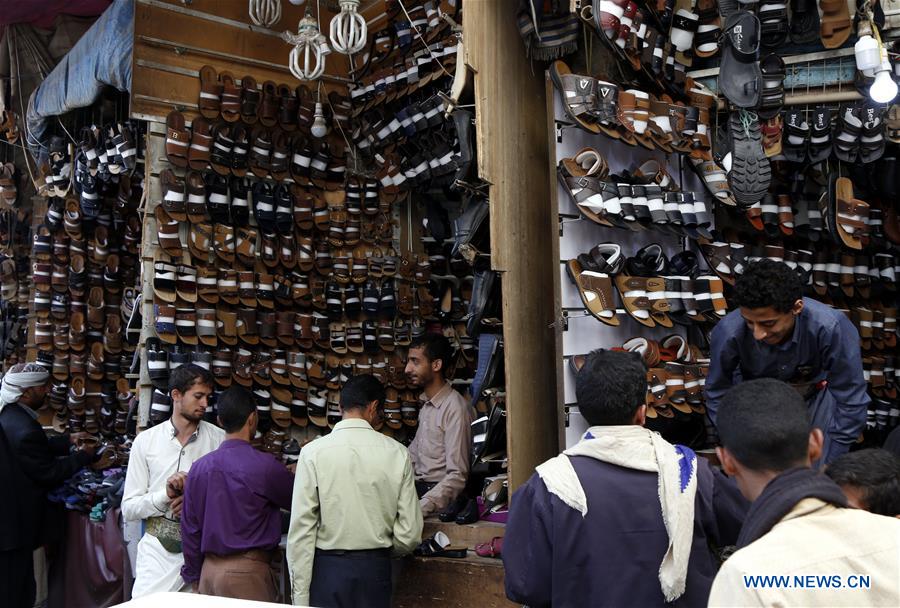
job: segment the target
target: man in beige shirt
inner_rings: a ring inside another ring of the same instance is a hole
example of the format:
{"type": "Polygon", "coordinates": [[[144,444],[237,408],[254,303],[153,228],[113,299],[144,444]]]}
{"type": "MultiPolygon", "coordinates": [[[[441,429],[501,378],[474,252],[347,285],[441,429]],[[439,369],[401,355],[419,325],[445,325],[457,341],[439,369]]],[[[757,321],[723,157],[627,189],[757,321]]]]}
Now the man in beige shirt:
{"type": "Polygon", "coordinates": [[[427,516],[446,508],[465,487],[470,465],[472,443],[471,426],[474,416],[473,409],[445,378],[445,371],[451,360],[452,350],[446,337],[435,334],[426,334],[411,343],[405,370],[413,384],[424,389],[420,398],[423,402],[419,414],[418,429],[409,449],[415,472],[416,486],[423,515],[427,516]]]}
{"type": "Polygon", "coordinates": [[[820,458],[824,435],[818,427],[809,432],[806,404],[793,387],[774,379],[758,379],[739,384],[725,394],[718,414],[717,425],[722,446],[716,449],[724,471],[734,477],[743,495],[753,502],[737,542],[738,550],[723,564],[712,585],[708,606],[899,606],[900,599],[900,520],[847,507],[847,502],[839,486],[829,478],[810,469],[810,463],[820,458]]]}
{"type": "Polygon", "coordinates": [[[385,389],[371,374],[352,377],[345,385],[341,394],[342,419],[330,434],[303,447],[297,464],[287,545],[287,557],[291,576],[294,605],[328,608],[389,608],[391,601],[391,556],[409,553],[420,543],[423,523],[415,489],[413,471],[408,454],[400,443],[374,430],[372,426],[381,417],[385,396],[385,389]]]}

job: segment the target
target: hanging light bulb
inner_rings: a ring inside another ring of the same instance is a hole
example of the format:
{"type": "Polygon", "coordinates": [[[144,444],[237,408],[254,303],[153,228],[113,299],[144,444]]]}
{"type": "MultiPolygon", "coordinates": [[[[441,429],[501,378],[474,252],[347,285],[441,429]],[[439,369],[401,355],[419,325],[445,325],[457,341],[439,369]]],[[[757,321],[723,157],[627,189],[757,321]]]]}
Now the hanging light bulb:
{"type": "Polygon", "coordinates": [[[361,0],[340,0],[341,12],[332,19],[330,26],[330,41],[335,51],[348,55],[362,50],[366,43],[367,33],[366,20],[357,12],[361,0]]]}
{"type": "Polygon", "coordinates": [[[891,76],[891,67],[886,50],[882,44],[881,51],[881,62],[879,66],[876,70],[875,81],[869,89],[869,93],[872,100],[878,103],[887,103],[893,100],[898,94],[898,86],[891,76]]]}
{"type": "Polygon", "coordinates": [[[280,0],[249,0],[249,15],[252,22],[258,26],[268,28],[275,24],[280,20],[282,12],[280,0]]]}
{"type": "Polygon", "coordinates": [[[310,131],[311,135],[316,138],[323,138],[327,133],[327,127],[323,110],[323,106],[321,102],[317,102],[315,106],[314,116],[314,120],[311,126],[310,131]]]}
{"type": "Polygon", "coordinates": [[[304,18],[299,22],[297,35],[287,31],[282,34],[282,39],[294,46],[289,55],[289,62],[288,66],[292,74],[300,80],[317,80],[324,72],[326,55],[330,53],[325,36],[321,34],[317,22],[312,16],[311,12],[308,7],[304,18]]]}

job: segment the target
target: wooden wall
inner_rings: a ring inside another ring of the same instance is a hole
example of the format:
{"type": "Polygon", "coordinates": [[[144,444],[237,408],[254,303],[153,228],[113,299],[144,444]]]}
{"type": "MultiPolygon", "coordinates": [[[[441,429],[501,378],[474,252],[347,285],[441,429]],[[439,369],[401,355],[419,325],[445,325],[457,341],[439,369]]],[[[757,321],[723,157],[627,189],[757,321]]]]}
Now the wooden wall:
{"type": "Polygon", "coordinates": [[[556,221],[551,209],[545,85],[542,66],[526,59],[524,45],[516,26],[515,17],[518,0],[468,1],[463,12],[466,58],[475,75],[479,175],[490,183],[490,215],[493,268],[502,274],[508,435],[509,483],[511,491],[530,477],[535,466],[558,453],[560,430],[557,402],[556,337],[552,325],[554,321],[554,253],[551,244],[558,239],[556,221]]]}
{"type": "MultiPolygon", "coordinates": [[[[181,109],[189,122],[196,114],[200,88],[199,69],[206,64],[213,65],[218,71],[229,70],[238,81],[246,74],[253,76],[260,85],[268,79],[295,87],[300,83],[287,68],[288,55],[292,47],[279,37],[285,29],[296,33],[298,24],[309,2],[299,7],[282,0],[282,18],[270,30],[253,25],[249,19],[247,0],[135,0],[133,75],[131,116],[145,120],[162,120],[173,109],[181,109]]],[[[327,89],[336,88],[345,90],[349,65],[347,56],[333,52],[326,57],[326,76],[322,79],[327,89]]],[[[366,18],[375,18],[384,11],[384,0],[370,0],[362,4],[366,18]]],[[[320,28],[326,34],[334,12],[327,0],[321,0],[320,28]]],[[[311,0],[314,13],[316,0],[311,0]]]]}

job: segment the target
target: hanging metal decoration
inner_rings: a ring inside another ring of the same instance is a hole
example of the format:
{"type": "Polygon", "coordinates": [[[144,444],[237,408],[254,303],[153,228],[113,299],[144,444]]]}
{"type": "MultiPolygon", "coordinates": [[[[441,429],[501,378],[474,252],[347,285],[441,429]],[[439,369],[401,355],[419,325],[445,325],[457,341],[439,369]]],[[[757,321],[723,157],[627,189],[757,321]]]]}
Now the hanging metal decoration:
{"type": "Polygon", "coordinates": [[[367,27],[365,19],[357,12],[361,0],[340,0],[340,13],[333,18],[330,24],[330,42],[335,51],[345,54],[357,53],[365,47],[367,35],[367,27]]]}
{"type": "Polygon", "coordinates": [[[312,16],[311,12],[308,7],[304,18],[299,22],[297,35],[287,31],[282,34],[283,40],[295,46],[290,53],[288,66],[292,74],[300,80],[316,80],[324,73],[325,65],[325,57],[331,52],[325,36],[321,34],[317,21],[312,16]]]}
{"type": "Polygon", "coordinates": [[[252,22],[258,26],[268,28],[274,25],[280,20],[282,12],[281,5],[281,0],[249,0],[249,16],[252,22]]]}

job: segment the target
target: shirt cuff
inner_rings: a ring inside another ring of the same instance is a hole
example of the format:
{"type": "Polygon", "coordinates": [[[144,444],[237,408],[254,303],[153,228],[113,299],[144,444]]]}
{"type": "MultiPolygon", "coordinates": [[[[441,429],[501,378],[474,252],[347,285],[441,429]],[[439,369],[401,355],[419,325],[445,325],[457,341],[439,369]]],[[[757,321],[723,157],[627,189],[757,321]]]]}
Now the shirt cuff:
{"type": "Polygon", "coordinates": [[[165,489],[163,489],[151,494],[151,503],[155,509],[161,513],[165,513],[168,508],[171,501],[165,489]]]}

